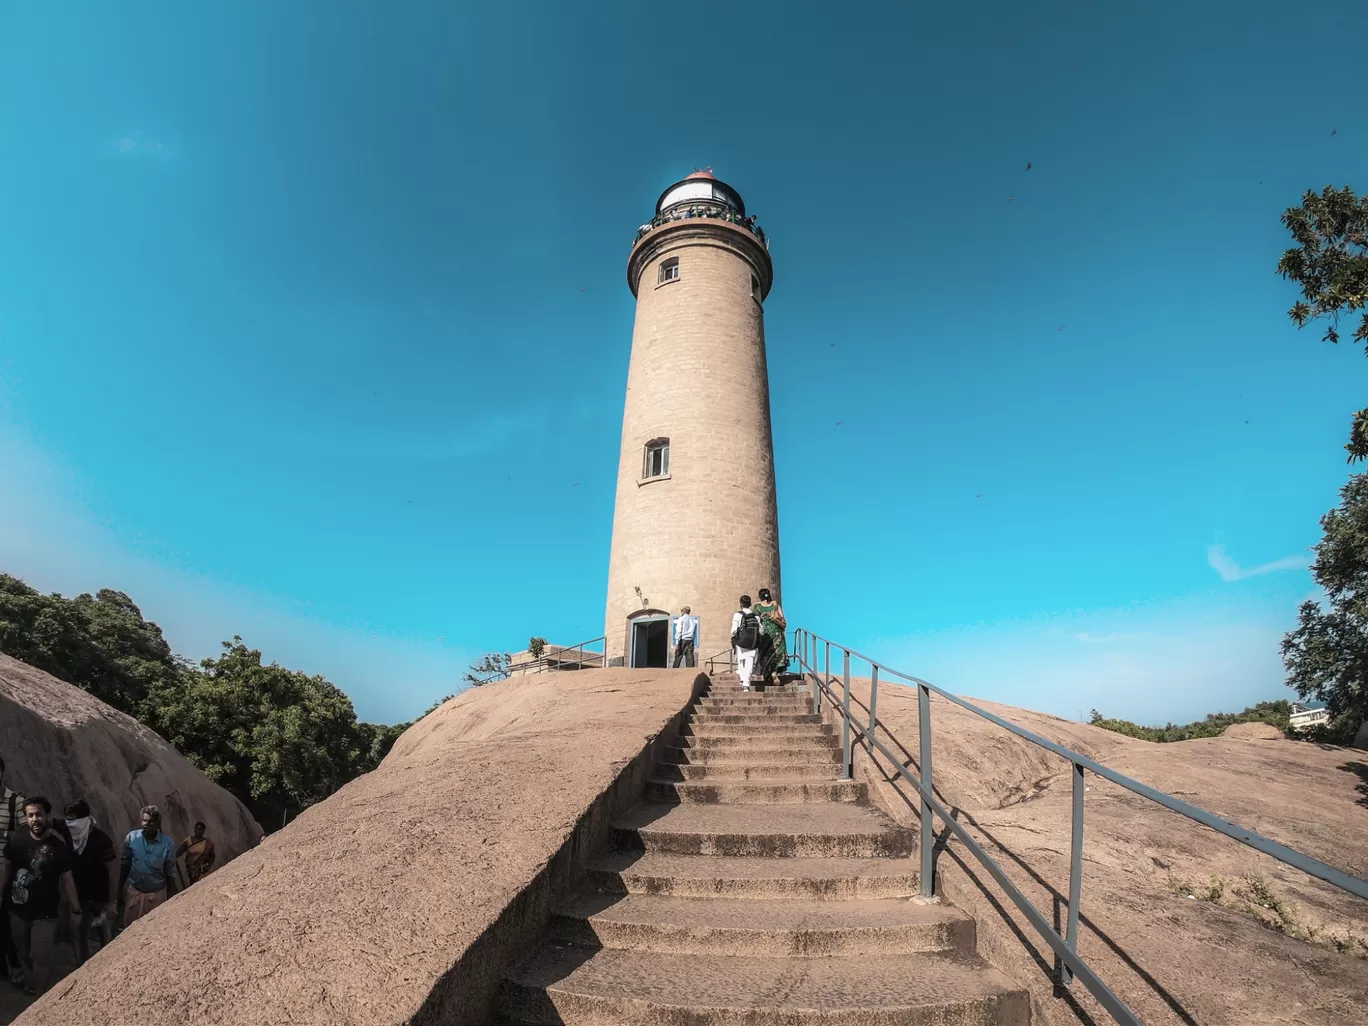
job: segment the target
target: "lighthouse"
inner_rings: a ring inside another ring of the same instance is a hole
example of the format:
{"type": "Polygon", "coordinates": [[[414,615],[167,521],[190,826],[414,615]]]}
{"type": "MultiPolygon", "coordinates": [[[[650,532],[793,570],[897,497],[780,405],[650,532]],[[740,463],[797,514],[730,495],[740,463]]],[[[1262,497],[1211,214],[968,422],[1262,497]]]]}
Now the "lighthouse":
{"type": "Polygon", "coordinates": [[[650,221],[640,227],[628,260],[627,277],[636,305],[624,409],[605,615],[605,650],[609,665],[665,666],[671,657],[671,618],[687,605],[700,620],[699,657],[706,657],[729,648],[731,620],[739,596],[766,587],[781,597],[778,523],[763,310],[774,278],[767,238],[735,189],[717,179],[709,168],[692,173],[663,191],[650,221]]]}

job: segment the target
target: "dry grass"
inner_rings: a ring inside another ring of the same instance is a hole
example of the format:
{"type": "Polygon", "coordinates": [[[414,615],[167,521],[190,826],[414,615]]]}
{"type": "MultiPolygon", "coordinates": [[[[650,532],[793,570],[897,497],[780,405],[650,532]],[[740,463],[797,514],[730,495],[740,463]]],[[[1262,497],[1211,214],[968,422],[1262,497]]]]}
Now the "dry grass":
{"type": "Polygon", "coordinates": [[[1278,895],[1272,883],[1258,872],[1234,879],[1218,875],[1190,879],[1169,873],[1165,884],[1171,892],[1191,899],[1209,902],[1254,917],[1263,925],[1299,941],[1334,950],[1354,957],[1368,959],[1368,939],[1343,924],[1307,922],[1298,908],[1278,895]]]}

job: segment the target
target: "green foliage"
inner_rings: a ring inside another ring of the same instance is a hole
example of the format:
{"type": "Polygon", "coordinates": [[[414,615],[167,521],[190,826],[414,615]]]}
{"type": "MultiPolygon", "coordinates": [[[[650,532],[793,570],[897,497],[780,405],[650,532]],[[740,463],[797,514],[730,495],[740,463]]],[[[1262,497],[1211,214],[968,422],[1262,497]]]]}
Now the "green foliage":
{"type": "Polygon", "coordinates": [[[529,654],[535,659],[539,659],[545,651],[547,640],[544,638],[534,636],[529,639],[528,648],[529,654]]]}
{"type": "Polygon", "coordinates": [[[456,695],[450,694],[433,702],[418,718],[419,721],[429,715],[456,695]]]}
{"type": "Polygon", "coordinates": [[[350,699],[326,679],[262,663],[261,652],[249,649],[236,636],[217,659],[204,659],[198,671],[186,672],[175,686],[155,693],[152,723],[210,777],[239,795],[250,795],[249,805],[262,823],[274,823],[286,810],[292,814],[325,798],[355,776],[372,768],[377,739],[373,730],[361,730],[350,699]]]}
{"type": "Polygon", "coordinates": [[[174,680],[182,670],[157,625],[144,620],[137,605],[124,593],[105,589],[93,596],[83,594],[69,600],[57,594],[43,595],[12,575],[0,574],[0,650],[80,687],[115,708],[140,718],[149,692],[174,680]]]}
{"type": "Polygon", "coordinates": [[[261,652],[247,648],[239,638],[224,643],[221,655],[197,666],[174,655],[156,623],[147,622],[127,594],[106,590],[72,599],[40,594],[13,576],[0,574],[0,650],[81,688],[160,733],[202,771],[241,800],[268,829],[327,796],[352,778],[376,767],[408,724],[386,725],[359,722],[349,697],[326,679],[262,663],[261,652]]]}
{"type": "MultiPolygon", "coordinates": [[[[1300,206],[1287,209],[1281,219],[1298,246],[1284,252],[1276,267],[1279,274],[1300,284],[1304,300],[1295,303],[1288,314],[1299,329],[1313,319],[1330,318],[1323,340],[1338,343],[1340,316],[1368,308],[1368,196],[1359,197],[1347,186],[1338,191],[1327,185],[1319,196],[1308,189],[1300,206]]],[[[1368,457],[1368,408],[1354,414],[1349,443],[1345,446],[1351,462],[1368,457]]],[[[1364,313],[1352,336],[1355,341],[1364,343],[1368,352],[1368,312],[1364,313]]]]}
{"type": "Polygon", "coordinates": [[[1129,721],[1106,718],[1095,709],[1091,711],[1090,724],[1128,736],[1144,740],[1163,743],[1219,736],[1232,724],[1255,722],[1267,723],[1285,732],[1289,729],[1291,706],[1285,699],[1255,704],[1239,713],[1211,713],[1203,720],[1179,726],[1170,723],[1163,727],[1142,726],[1129,721]]]}
{"type": "Polygon", "coordinates": [[[1328,596],[1328,609],[1312,599],[1301,604],[1297,629],[1284,637],[1281,648],[1289,684],[1301,697],[1323,700],[1333,722],[1316,735],[1320,740],[1348,741],[1368,715],[1368,473],[1352,476],[1341,490],[1341,504],[1321,517],[1322,538],[1315,548],[1312,577],[1328,596]]]}
{"type": "Polygon", "coordinates": [[[472,664],[467,673],[463,674],[462,680],[470,686],[478,687],[501,680],[507,677],[511,663],[511,653],[487,653],[479,663],[472,664]]]}

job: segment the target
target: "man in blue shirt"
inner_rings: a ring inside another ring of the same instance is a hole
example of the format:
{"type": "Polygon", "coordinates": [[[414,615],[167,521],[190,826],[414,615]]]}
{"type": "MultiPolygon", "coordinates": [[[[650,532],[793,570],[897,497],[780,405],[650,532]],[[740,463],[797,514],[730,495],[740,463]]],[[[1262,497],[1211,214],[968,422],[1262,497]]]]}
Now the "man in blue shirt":
{"type": "Polygon", "coordinates": [[[173,839],[161,832],[161,813],[155,805],[141,809],[141,828],[130,832],[124,840],[121,863],[120,890],[125,907],[124,922],[125,928],[176,893],[176,870],[173,839]]]}
{"type": "Polygon", "coordinates": [[[682,665],[692,668],[696,666],[695,655],[698,639],[699,619],[691,614],[690,607],[684,606],[681,611],[681,615],[674,619],[674,667],[678,668],[682,665]]]}

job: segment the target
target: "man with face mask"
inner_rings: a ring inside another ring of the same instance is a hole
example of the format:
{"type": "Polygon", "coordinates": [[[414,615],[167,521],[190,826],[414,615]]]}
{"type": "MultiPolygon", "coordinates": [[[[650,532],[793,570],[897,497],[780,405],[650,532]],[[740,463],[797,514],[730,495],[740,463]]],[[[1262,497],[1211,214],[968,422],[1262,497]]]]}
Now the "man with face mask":
{"type": "Polygon", "coordinates": [[[65,806],[65,821],[71,842],[72,874],[82,912],[77,934],[77,949],[80,963],[84,964],[90,957],[89,942],[92,931],[100,939],[102,947],[110,942],[115,914],[119,862],[113,840],[96,824],[88,803],[83,799],[75,799],[65,806]]]}
{"type": "Polygon", "coordinates": [[[161,815],[158,807],[149,805],[141,810],[141,827],[127,834],[123,845],[119,887],[125,906],[124,923],[126,927],[172,896],[176,888],[176,869],[173,840],[161,831],[161,815]]]}
{"type": "Polygon", "coordinates": [[[82,912],[72,878],[70,850],[64,837],[52,826],[50,801],[40,795],[27,798],[24,807],[27,828],[13,832],[3,848],[6,867],[5,889],[9,896],[9,928],[23,966],[25,992],[37,995],[50,976],[53,962],[60,897],[65,892],[72,916],[78,920],[82,912]]]}

